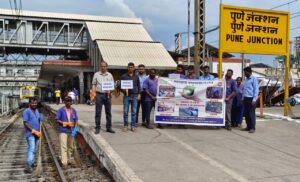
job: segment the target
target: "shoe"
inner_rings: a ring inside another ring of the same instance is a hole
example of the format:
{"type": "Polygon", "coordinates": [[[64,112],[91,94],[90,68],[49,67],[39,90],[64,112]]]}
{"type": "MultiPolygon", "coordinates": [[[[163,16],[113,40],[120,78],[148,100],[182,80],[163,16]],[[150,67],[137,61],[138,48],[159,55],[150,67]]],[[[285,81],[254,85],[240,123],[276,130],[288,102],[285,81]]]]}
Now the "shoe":
{"type": "Polygon", "coordinates": [[[231,126],[227,126],[226,128],[229,132],[230,131],[232,130],[231,126]]]}
{"type": "Polygon", "coordinates": [[[147,126],[145,127],[149,129],[154,129],[154,126],[153,125],[149,125],[147,126]]]}
{"type": "Polygon", "coordinates": [[[26,172],[24,173],[32,173],[33,171],[32,167],[28,165],[27,165],[24,171],[26,172]]]}
{"type": "Polygon", "coordinates": [[[138,130],[134,127],[132,127],[131,130],[132,132],[136,132],[138,130]]]}
{"type": "Polygon", "coordinates": [[[100,129],[96,129],[95,132],[95,134],[99,134],[100,133],[100,129]]]}
{"type": "Polygon", "coordinates": [[[251,129],[250,128],[249,133],[255,133],[255,129],[251,129]]]}
{"type": "Polygon", "coordinates": [[[126,125],[123,129],[123,132],[127,132],[128,131],[128,127],[126,125]]]}
{"type": "Polygon", "coordinates": [[[251,129],[247,128],[243,128],[245,129],[241,129],[241,131],[249,131],[251,129]]]}
{"type": "Polygon", "coordinates": [[[68,166],[67,164],[63,164],[62,167],[63,170],[65,170],[69,167],[68,166]]]}
{"type": "Polygon", "coordinates": [[[110,128],[106,130],[108,131],[107,132],[111,133],[115,133],[115,131],[110,128]]]}
{"type": "Polygon", "coordinates": [[[36,162],[35,164],[34,162],[31,166],[32,168],[36,168],[37,166],[36,162]]]}
{"type": "Polygon", "coordinates": [[[159,123],[157,127],[161,129],[165,128],[160,124],[159,123]]]}
{"type": "Polygon", "coordinates": [[[145,126],[146,128],[146,123],[144,122],[142,122],[142,126],[145,126]]]}

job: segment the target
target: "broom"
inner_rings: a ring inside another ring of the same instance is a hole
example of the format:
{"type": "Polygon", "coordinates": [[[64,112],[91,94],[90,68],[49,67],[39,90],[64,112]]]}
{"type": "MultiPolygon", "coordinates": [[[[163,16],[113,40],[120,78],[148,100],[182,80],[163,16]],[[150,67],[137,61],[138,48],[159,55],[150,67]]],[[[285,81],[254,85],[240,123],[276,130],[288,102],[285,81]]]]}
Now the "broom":
{"type": "Polygon", "coordinates": [[[40,122],[41,139],[40,137],[39,148],[38,155],[37,164],[36,171],[35,171],[37,176],[40,176],[42,172],[42,162],[41,155],[42,141],[42,125],[40,122]]]}
{"type": "MultiPolygon", "coordinates": [[[[76,135],[74,133],[74,136],[72,136],[73,153],[74,159],[77,166],[77,167],[81,167],[81,161],[80,156],[77,150],[77,146],[76,148],[77,144],[76,139],[75,140],[76,135]]],[[[77,131],[77,130],[76,128],[72,129],[77,131]]]]}

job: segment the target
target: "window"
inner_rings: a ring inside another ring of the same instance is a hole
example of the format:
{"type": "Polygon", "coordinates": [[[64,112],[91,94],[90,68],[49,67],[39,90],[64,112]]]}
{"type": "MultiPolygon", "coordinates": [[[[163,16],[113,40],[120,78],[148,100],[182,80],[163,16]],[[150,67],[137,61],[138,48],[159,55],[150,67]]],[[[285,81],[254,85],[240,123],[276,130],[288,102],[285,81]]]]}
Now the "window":
{"type": "Polygon", "coordinates": [[[21,69],[16,72],[19,74],[24,74],[25,70],[23,69],[21,69]]]}
{"type": "Polygon", "coordinates": [[[12,75],[13,74],[13,70],[11,69],[6,69],[6,74],[12,75]]]}
{"type": "Polygon", "coordinates": [[[40,73],[40,70],[34,70],[34,74],[37,75],[40,73]]]}

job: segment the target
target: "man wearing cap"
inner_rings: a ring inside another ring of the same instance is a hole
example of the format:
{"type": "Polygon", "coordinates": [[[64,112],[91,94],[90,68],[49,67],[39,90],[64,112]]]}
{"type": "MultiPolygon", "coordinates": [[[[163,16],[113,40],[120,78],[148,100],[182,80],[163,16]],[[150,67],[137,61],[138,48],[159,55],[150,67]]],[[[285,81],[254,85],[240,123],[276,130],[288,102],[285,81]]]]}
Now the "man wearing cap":
{"type": "Polygon", "coordinates": [[[61,153],[61,161],[64,168],[66,168],[68,164],[68,157],[69,157],[73,154],[74,150],[74,139],[71,135],[72,131],[76,128],[76,126],[78,119],[77,113],[75,109],[71,107],[71,106],[73,102],[72,98],[70,96],[66,96],[68,97],[65,97],[65,106],[61,108],[57,111],[56,118],[60,126],[59,127],[59,137],[61,153]]]}
{"type": "MultiPolygon", "coordinates": [[[[107,81],[114,82],[114,80],[112,74],[108,72],[108,65],[106,62],[102,61],[100,64],[100,71],[95,73],[93,77],[92,84],[92,89],[94,93],[96,90],[96,94],[95,115],[95,123],[96,125],[95,130],[95,134],[99,134],[100,133],[101,125],[101,120],[102,106],[104,105],[105,109],[106,119],[106,131],[110,133],[115,133],[115,132],[112,128],[112,124],[111,105],[112,105],[111,98],[111,94],[113,90],[107,91],[102,90],[102,84],[107,81]]],[[[95,100],[94,96],[92,96],[91,101],[95,100]]]]}
{"type": "Polygon", "coordinates": [[[258,82],[255,76],[252,75],[252,71],[251,67],[247,67],[245,68],[244,69],[244,73],[246,77],[244,83],[244,89],[242,99],[242,103],[244,106],[244,111],[247,127],[242,131],[249,131],[249,133],[255,133],[256,117],[255,113],[256,105],[256,101],[258,97],[259,88],[258,83],[258,82]]]}

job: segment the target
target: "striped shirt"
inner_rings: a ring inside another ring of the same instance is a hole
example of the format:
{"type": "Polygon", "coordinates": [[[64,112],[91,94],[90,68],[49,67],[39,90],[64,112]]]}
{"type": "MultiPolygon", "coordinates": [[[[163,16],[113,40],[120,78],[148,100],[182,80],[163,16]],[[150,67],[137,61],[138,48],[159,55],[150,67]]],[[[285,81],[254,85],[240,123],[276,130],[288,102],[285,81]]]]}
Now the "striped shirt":
{"type": "Polygon", "coordinates": [[[92,84],[93,85],[97,86],[96,87],[96,91],[100,93],[105,93],[105,91],[102,91],[102,86],[101,86],[104,81],[114,81],[112,74],[108,72],[104,73],[103,73],[99,71],[100,72],[96,72],[93,77],[92,84]]]}

